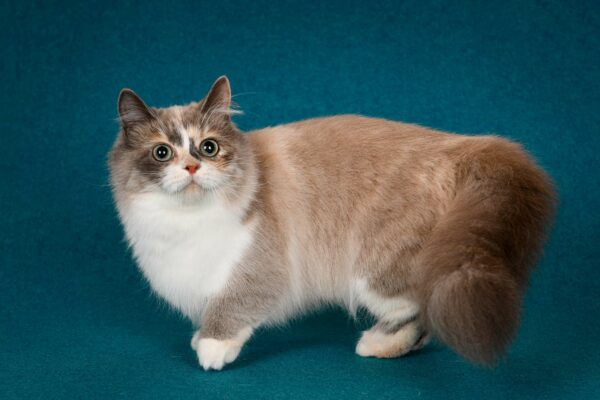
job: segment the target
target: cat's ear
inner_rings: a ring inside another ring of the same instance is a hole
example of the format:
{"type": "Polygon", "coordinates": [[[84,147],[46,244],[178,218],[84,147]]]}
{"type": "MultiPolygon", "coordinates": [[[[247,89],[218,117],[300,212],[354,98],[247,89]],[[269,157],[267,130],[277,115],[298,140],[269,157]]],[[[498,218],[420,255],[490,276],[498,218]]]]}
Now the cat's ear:
{"type": "Polygon", "coordinates": [[[226,76],[220,76],[212,86],[202,103],[201,112],[206,113],[212,110],[218,110],[223,111],[223,114],[229,117],[229,113],[231,105],[231,92],[229,80],[226,76]]]}
{"type": "Polygon", "coordinates": [[[118,111],[122,127],[126,130],[135,126],[149,121],[155,118],[154,114],[151,110],[135,92],[128,88],[121,90],[118,100],[118,111]]]}

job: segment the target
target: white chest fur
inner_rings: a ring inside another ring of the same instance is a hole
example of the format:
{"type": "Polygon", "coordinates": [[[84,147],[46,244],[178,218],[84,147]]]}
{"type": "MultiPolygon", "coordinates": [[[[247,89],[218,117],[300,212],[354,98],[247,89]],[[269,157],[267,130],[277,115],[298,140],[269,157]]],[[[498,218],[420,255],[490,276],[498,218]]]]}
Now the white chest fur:
{"type": "Polygon", "coordinates": [[[201,315],[203,306],[209,298],[219,292],[226,284],[233,269],[239,262],[252,240],[252,228],[242,224],[236,212],[222,206],[214,199],[201,204],[182,205],[163,195],[146,193],[138,195],[130,204],[120,210],[127,236],[139,265],[154,290],[172,305],[196,322],[201,315]]]}

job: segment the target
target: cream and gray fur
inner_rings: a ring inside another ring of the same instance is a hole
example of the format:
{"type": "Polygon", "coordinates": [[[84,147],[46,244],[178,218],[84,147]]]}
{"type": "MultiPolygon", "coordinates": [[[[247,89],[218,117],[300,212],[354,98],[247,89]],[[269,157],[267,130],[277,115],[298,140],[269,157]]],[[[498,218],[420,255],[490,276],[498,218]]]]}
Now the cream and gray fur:
{"type": "Polygon", "coordinates": [[[119,214],[137,262],[155,292],[193,321],[198,328],[191,341],[203,369],[218,369],[235,360],[245,342],[258,327],[280,323],[303,312],[327,304],[341,304],[351,312],[365,308],[376,320],[373,327],[363,333],[355,349],[360,356],[397,357],[423,346],[434,336],[471,361],[490,364],[503,354],[516,332],[524,290],[553,212],[553,189],[547,176],[517,144],[495,136],[465,136],[440,132],[414,125],[352,115],[313,119],[246,133],[240,132],[231,120],[231,93],[228,78],[218,78],[203,101],[161,109],[148,107],[134,92],[124,89],[119,98],[119,111],[122,129],[110,154],[111,181],[119,214]],[[161,144],[172,150],[171,159],[160,161],[152,153],[161,144]],[[218,154],[206,156],[201,147],[207,138],[218,144],[218,154]]]}

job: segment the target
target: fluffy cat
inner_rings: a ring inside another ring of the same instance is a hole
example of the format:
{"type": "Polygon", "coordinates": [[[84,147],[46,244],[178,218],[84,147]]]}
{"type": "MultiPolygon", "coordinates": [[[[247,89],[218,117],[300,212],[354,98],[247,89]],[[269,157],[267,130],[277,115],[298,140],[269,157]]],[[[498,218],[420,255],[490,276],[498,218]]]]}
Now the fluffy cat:
{"type": "Polygon", "coordinates": [[[203,368],[217,370],[235,360],[245,342],[259,326],[275,324],[322,304],[341,304],[351,312],[364,308],[377,320],[373,327],[363,333],[355,349],[360,356],[397,357],[423,346],[434,336],[474,363],[492,364],[506,349],[517,329],[523,293],[553,211],[553,189],[548,177],[517,144],[495,136],[463,136],[385,120],[350,115],[313,119],[242,134],[231,121],[231,90],[226,76],[216,81],[205,98],[197,103],[160,109],[148,107],[132,90],[121,91],[118,107],[122,129],[110,154],[111,183],[118,211],[137,263],[155,292],[200,327],[190,342],[203,368]]]}

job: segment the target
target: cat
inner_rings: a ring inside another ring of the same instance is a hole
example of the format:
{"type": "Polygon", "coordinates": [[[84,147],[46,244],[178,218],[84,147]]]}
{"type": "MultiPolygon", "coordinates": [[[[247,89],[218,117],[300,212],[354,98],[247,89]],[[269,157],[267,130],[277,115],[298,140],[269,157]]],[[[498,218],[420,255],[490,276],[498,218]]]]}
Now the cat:
{"type": "Polygon", "coordinates": [[[234,361],[257,327],[281,323],[301,313],[326,304],[340,304],[353,313],[363,309],[375,319],[372,328],[362,333],[355,352],[364,357],[396,358],[423,346],[435,337],[468,360],[491,366],[505,353],[517,330],[523,294],[532,268],[540,251],[556,206],[552,181],[516,143],[494,136],[467,136],[441,132],[414,125],[352,115],[317,118],[242,134],[232,120],[231,91],[227,77],[219,77],[203,100],[184,106],[150,108],[131,90],[123,89],[117,102],[121,129],[109,156],[112,188],[118,212],[135,259],[153,290],[199,327],[190,341],[202,368],[217,370],[234,361]]]}

